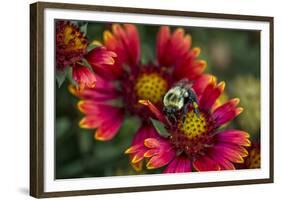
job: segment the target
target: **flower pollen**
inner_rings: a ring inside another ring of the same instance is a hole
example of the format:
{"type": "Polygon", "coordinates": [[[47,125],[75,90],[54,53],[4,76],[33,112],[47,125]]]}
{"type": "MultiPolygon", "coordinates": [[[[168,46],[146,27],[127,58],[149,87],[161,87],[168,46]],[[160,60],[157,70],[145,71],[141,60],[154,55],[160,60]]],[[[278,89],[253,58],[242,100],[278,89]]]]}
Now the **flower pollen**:
{"type": "Polygon", "coordinates": [[[67,65],[72,65],[77,62],[81,60],[86,53],[88,42],[87,38],[84,35],[80,30],[79,27],[69,22],[63,21],[60,21],[56,22],[56,65],[57,69],[62,70],[64,70],[67,65]]]}
{"type": "Polygon", "coordinates": [[[65,50],[68,51],[73,51],[81,49],[85,49],[87,46],[87,41],[81,32],[78,30],[73,26],[69,24],[65,27],[64,31],[63,36],[64,34],[64,43],[66,46],[65,50]]]}
{"type": "Polygon", "coordinates": [[[203,133],[207,131],[207,121],[202,113],[199,117],[193,110],[190,110],[186,115],[184,122],[181,121],[183,120],[179,120],[178,127],[188,139],[192,139],[203,134],[203,133]]]}
{"type": "Polygon", "coordinates": [[[258,149],[254,148],[251,151],[250,149],[249,156],[248,160],[245,161],[248,162],[248,166],[250,166],[247,168],[251,169],[260,168],[260,153],[258,149]]]}
{"type": "Polygon", "coordinates": [[[170,137],[170,141],[176,149],[180,152],[184,152],[187,157],[193,157],[197,155],[201,155],[205,154],[206,150],[214,144],[212,136],[210,134],[210,130],[212,129],[213,125],[206,114],[201,111],[199,116],[195,113],[193,109],[190,109],[187,113],[184,122],[180,117],[173,133],[170,137]]]}
{"type": "Polygon", "coordinates": [[[139,100],[140,99],[147,99],[154,103],[160,102],[162,99],[168,88],[168,84],[167,82],[160,74],[156,73],[143,73],[141,74],[140,74],[136,81],[136,83],[134,87],[134,90],[139,100]]]}

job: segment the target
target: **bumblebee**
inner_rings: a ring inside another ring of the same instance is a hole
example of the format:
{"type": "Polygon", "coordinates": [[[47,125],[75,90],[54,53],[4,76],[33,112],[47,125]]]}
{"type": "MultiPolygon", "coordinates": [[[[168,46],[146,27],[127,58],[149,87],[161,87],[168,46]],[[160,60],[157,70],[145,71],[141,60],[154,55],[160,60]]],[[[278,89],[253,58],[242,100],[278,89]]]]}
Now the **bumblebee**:
{"type": "Polygon", "coordinates": [[[163,102],[164,106],[163,111],[168,118],[174,123],[177,121],[177,117],[178,115],[182,116],[183,123],[185,120],[186,114],[188,111],[189,107],[192,107],[198,118],[200,115],[198,107],[197,98],[195,93],[191,87],[192,86],[191,82],[186,79],[182,79],[184,80],[181,80],[172,87],[165,95],[163,99],[163,102]]]}

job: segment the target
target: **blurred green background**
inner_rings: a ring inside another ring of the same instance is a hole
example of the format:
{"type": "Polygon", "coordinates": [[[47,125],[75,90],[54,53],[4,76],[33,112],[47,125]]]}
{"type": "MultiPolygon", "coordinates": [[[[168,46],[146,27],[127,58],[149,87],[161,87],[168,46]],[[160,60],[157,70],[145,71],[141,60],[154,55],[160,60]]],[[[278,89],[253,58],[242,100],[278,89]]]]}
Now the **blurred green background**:
{"type": "MultiPolygon", "coordinates": [[[[225,98],[230,98],[237,97],[241,99],[240,105],[244,108],[244,112],[230,124],[227,125],[232,128],[242,129],[249,132],[253,141],[259,141],[260,135],[260,32],[256,31],[206,28],[183,27],[192,37],[192,47],[201,47],[201,53],[200,58],[206,60],[208,64],[207,72],[216,75],[219,81],[226,81],[226,89],[225,98]]],[[[119,134],[111,141],[107,142],[103,142],[95,141],[93,137],[93,131],[79,128],[78,123],[83,115],[77,110],[77,106],[78,99],[69,93],[67,88],[68,82],[66,81],[60,88],[56,87],[56,150],[56,163],[55,170],[57,179],[70,178],[95,177],[140,174],[133,170],[129,163],[128,155],[124,155],[124,150],[130,146],[131,141],[133,134],[138,129],[139,125],[138,119],[133,117],[126,120],[123,124],[119,134]]],[[[160,26],[137,25],[141,40],[142,54],[141,62],[144,63],[155,60],[155,39],[160,26]]],[[[110,24],[89,22],[87,28],[87,37],[90,41],[95,40],[101,40],[103,31],[110,28],[110,24]]],[[[140,173],[157,173],[160,171],[144,171],[140,173]]],[[[80,25],[86,22],[79,22],[80,25]]],[[[174,29],[178,27],[170,27],[174,29]]]]}

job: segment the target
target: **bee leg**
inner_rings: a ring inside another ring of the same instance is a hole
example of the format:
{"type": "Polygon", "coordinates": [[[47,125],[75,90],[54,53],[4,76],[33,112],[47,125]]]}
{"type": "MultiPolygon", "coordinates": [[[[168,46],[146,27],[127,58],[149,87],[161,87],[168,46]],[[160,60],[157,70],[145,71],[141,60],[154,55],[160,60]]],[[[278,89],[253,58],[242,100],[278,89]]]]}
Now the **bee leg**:
{"type": "Polygon", "coordinates": [[[176,119],[175,115],[173,113],[169,113],[167,116],[169,121],[173,124],[175,124],[177,120],[176,119]]]}
{"type": "Polygon", "coordinates": [[[173,113],[171,116],[172,123],[175,124],[177,121],[176,117],[173,113]]]}
{"type": "Polygon", "coordinates": [[[198,104],[194,101],[192,102],[192,106],[197,117],[199,118],[200,116],[200,112],[198,108],[198,104]]]}
{"type": "Polygon", "coordinates": [[[186,104],[183,109],[182,120],[183,124],[185,122],[187,111],[188,113],[188,104],[186,104]]]}
{"type": "Polygon", "coordinates": [[[198,107],[194,107],[194,112],[195,112],[197,117],[200,118],[200,113],[198,107]]]}
{"type": "Polygon", "coordinates": [[[189,102],[192,106],[194,110],[194,111],[199,119],[200,116],[200,113],[198,108],[197,99],[195,93],[194,94],[193,90],[189,90],[188,93],[189,91],[189,102]]]}

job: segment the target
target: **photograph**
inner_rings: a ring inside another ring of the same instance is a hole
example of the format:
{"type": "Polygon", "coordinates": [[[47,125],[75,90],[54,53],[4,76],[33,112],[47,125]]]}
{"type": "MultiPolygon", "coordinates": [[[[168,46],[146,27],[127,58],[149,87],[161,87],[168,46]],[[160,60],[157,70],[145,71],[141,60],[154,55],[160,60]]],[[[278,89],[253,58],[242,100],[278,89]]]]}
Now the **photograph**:
{"type": "Polygon", "coordinates": [[[273,183],[273,17],[200,12],[116,7],[78,4],[43,3],[31,4],[30,17],[31,56],[30,73],[30,112],[31,116],[30,133],[30,194],[35,197],[54,197],[129,192],[149,191],[269,183],[273,183]]]}
{"type": "Polygon", "coordinates": [[[190,173],[204,171],[235,170],[260,168],[260,86],[260,31],[177,26],[116,23],[103,23],[87,21],[62,20],[58,19],[55,23],[56,73],[56,86],[55,103],[56,175],[56,179],[171,173],[190,173]]]}

